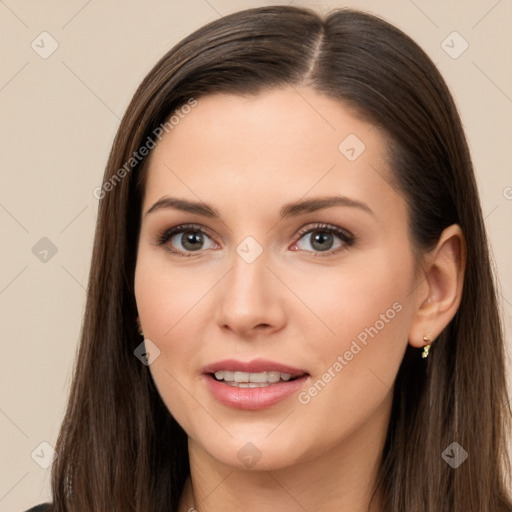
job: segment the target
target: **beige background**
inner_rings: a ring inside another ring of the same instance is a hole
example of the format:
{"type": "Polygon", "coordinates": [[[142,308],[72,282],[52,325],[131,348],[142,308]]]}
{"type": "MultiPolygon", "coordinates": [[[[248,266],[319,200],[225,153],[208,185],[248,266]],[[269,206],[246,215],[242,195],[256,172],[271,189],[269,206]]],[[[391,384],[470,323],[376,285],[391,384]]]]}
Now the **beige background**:
{"type": "MultiPolygon", "coordinates": [[[[20,511],[50,498],[50,469],[40,468],[52,451],[44,442],[54,446],[64,411],[85,301],[85,293],[98,203],[91,191],[100,184],[109,149],[120,119],[139,82],[163,53],[194,29],[221,16],[240,9],[269,4],[250,0],[133,1],[125,2],[82,0],[31,2],[0,1],[1,64],[0,69],[0,132],[1,156],[0,224],[2,231],[0,279],[0,302],[3,358],[0,380],[0,512],[20,511]],[[43,263],[32,251],[35,245],[46,236],[58,250],[43,263]],[[51,48],[52,38],[59,44],[54,54],[42,59],[51,48]]],[[[486,220],[502,288],[504,321],[510,351],[512,299],[512,249],[510,223],[512,216],[512,174],[510,170],[510,140],[512,120],[512,0],[393,1],[330,1],[292,2],[325,11],[332,7],[353,6],[379,14],[411,35],[435,61],[452,89],[463,119],[475,163],[486,220]],[[457,59],[451,57],[462,49],[465,41],[470,45],[457,59]],[[454,30],[463,37],[452,36],[443,42],[454,30]]]]}

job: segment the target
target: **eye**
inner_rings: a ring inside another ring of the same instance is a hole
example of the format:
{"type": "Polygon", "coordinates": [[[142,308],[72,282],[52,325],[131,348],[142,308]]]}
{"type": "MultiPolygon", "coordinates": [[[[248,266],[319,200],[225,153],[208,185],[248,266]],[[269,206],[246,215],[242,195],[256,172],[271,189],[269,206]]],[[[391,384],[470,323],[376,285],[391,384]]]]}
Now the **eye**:
{"type": "MultiPolygon", "coordinates": [[[[353,245],[355,238],[351,233],[344,229],[334,226],[323,224],[319,224],[305,228],[299,232],[299,236],[307,241],[306,248],[298,247],[299,249],[311,252],[311,250],[307,248],[308,244],[313,250],[313,256],[325,256],[339,252],[353,245]],[[336,245],[336,238],[338,238],[338,242],[336,245]]],[[[292,246],[292,250],[300,244],[300,240],[292,246]]]]}
{"type": "Polygon", "coordinates": [[[165,231],[157,236],[156,241],[157,245],[162,246],[169,252],[181,256],[188,257],[192,256],[194,252],[199,252],[203,249],[209,249],[214,248],[218,245],[208,236],[205,229],[198,225],[191,224],[176,226],[165,231]],[[176,251],[175,247],[179,248],[176,251]]]}

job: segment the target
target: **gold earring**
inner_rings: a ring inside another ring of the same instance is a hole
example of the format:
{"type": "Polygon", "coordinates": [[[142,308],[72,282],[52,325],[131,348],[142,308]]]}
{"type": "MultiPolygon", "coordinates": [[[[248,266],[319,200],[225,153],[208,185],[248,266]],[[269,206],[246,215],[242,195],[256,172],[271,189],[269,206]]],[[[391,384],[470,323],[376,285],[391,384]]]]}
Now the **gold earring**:
{"type": "Polygon", "coordinates": [[[430,336],[430,335],[423,337],[423,341],[427,343],[424,347],[423,350],[422,354],[422,358],[427,358],[429,354],[429,351],[431,346],[430,341],[431,341],[430,336]]]}

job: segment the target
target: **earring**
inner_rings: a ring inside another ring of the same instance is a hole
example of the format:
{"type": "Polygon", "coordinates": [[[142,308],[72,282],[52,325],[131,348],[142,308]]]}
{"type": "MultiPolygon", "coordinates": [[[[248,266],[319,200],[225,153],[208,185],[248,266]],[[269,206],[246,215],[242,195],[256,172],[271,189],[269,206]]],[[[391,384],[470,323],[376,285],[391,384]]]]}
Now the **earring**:
{"type": "Polygon", "coordinates": [[[144,336],[143,332],[141,328],[139,317],[137,317],[137,323],[139,328],[138,331],[139,335],[143,337],[144,336]]]}
{"type": "Polygon", "coordinates": [[[422,354],[422,358],[427,358],[429,354],[429,351],[431,346],[430,341],[431,341],[430,336],[430,335],[423,337],[423,341],[427,343],[424,347],[423,350],[422,354]]]}

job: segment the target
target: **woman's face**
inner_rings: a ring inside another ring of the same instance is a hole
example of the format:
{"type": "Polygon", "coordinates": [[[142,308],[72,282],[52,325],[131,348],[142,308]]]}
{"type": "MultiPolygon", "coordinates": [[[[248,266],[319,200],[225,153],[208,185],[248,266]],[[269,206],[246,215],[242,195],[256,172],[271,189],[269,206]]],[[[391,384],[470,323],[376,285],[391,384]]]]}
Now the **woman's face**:
{"type": "Polygon", "coordinates": [[[205,97],[166,134],[152,152],[144,197],[135,279],[136,301],[148,351],[153,354],[150,371],[164,403],[186,432],[196,450],[222,463],[240,468],[277,469],[366,443],[381,442],[388,422],[393,383],[405,351],[419,293],[412,247],[408,234],[406,202],[390,184],[391,173],[386,161],[386,141],[377,128],[352,116],[342,103],[308,89],[281,88],[252,97],[217,95],[205,97]],[[187,225],[167,236],[169,229],[187,225]]]}

